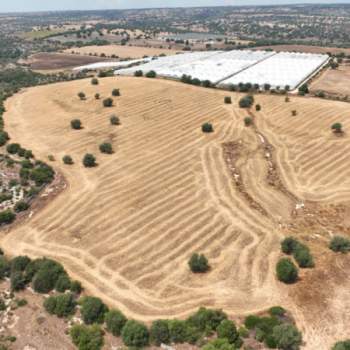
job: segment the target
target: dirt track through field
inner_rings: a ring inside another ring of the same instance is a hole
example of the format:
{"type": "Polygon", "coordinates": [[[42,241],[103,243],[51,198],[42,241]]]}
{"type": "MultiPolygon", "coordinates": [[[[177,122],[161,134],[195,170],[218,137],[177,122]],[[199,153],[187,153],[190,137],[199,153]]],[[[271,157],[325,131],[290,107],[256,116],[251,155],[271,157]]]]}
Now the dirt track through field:
{"type": "MultiPolygon", "coordinates": [[[[55,156],[54,166],[65,175],[69,185],[66,190],[32,218],[3,237],[1,246],[10,253],[52,257],[62,261],[73,276],[81,280],[88,290],[124,312],[130,317],[149,321],[159,317],[184,317],[200,306],[219,307],[232,314],[247,314],[278,304],[291,308],[308,341],[319,349],[328,349],[334,340],[344,335],[344,330],[335,330],[333,319],[307,320],[307,308],[296,298],[298,286],[284,286],[275,280],[275,262],[280,255],[279,242],[292,228],[297,202],[316,202],[320,205],[337,205],[350,199],[349,137],[337,138],[328,129],[333,122],[340,121],[350,130],[350,124],[346,118],[349,108],[347,104],[319,100],[295,98],[289,104],[277,96],[259,96],[258,101],[264,108],[255,114],[256,128],[245,128],[243,121],[248,112],[236,108],[239,96],[232,93],[233,105],[224,105],[223,97],[228,93],[189,86],[169,81],[131,78],[105,78],[96,86],[91,86],[88,80],[32,88],[8,100],[5,122],[12,139],[33,150],[38,157],[44,159],[50,154],[55,156]],[[189,272],[187,261],[193,252],[205,253],[212,267],[208,275],[194,275],[189,272]],[[109,96],[113,88],[121,88],[122,97],[115,98],[115,107],[108,109],[92,97],[98,91],[103,98],[109,96]],[[80,162],[86,152],[95,153],[99,166],[93,169],[84,169],[80,162]],[[115,150],[114,155],[101,155],[97,146],[104,141],[111,141],[115,150]],[[212,134],[203,134],[199,127],[206,121],[212,122],[216,131],[212,134]],[[82,119],[84,130],[71,131],[70,119],[82,119]],[[113,112],[120,117],[122,126],[111,126],[108,119],[113,112]],[[60,158],[69,153],[76,162],[73,166],[63,165],[60,158]],[[79,101],[77,94],[81,90],[87,94],[87,101],[79,101]],[[298,117],[290,116],[293,109],[298,109],[298,117]],[[273,169],[274,181],[267,182],[273,169]]],[[[333,304],[342,301],[341,293],[330,297],[333,304]]],[[[333,317],[345,317],[338,307],[335,313],[327,309],[333,317]]],[[[322,287],[333,293],[334,285],[330,282],[322,287]]],[[[310,271],[302,281],[309,281],[310,271]]],[[[321,287],[315,282],[315,291],[321,287]]]]}

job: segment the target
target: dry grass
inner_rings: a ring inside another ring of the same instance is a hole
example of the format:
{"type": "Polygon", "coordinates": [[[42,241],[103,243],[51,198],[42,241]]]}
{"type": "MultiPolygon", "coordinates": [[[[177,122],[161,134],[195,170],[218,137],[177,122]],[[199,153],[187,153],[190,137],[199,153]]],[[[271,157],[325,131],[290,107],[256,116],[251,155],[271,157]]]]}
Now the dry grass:
{"type": "Polygon", "coordinates": [[[311,90],[316,91],[321,90],[326,92],[329,94],[340,95],[344,96],[346,95],[350,95],[350,88],[349,84],[350,74],[350,66],[346,65],[341,65],[338,69],[334,70],[333,69],[329,69],[323,73],[316,79],[315,79],[311,85],[311,90]]]}
{"type": "Polygon", "coordinates": [[[73,51],[83,55],[95,54],[99,55],[103,53],[108,56],[115,55],[121,58],[141,58],[144,56],[153,56],[163,54],[168,55],[172,55],[176,54],[177,50],[172,50],[165,48],[161,49],[159,48],[155,48],[136,46],[126,46],[128,45],[123,46],[119,45],[108,45],[106,46],[87,46],[79,48],[73,48],[65,50],[70,53],[73,51]]]}
{"type": "Polygon", "coordinates": [[[14,142],[18,141],[43,159],[52,154],[57,160],[54,166],[64,174],[69,184],[65,191],[21,226],[16,227],[1,240],[2,247],[11,253],[53,257],[63,262],[74,277],[80,279],[88,290],[132,317],[148,321],[161,317],[184,317],[202,305],[222,308],[234,315],[246,314],[279,304],[291,309],[308,343],[305,349],[328,350],[336,339],[349,337],[349,300],[342,291],[349,287],[348,279],[334,278],[344,269],[346,256],[338,256],[336,266],[322,263],[322,256],[333,258],[325,247],[331,230],[350,233],[345,213],[336,208],[350,200],[349,136],[336,137],[330,133],[330,124],[341,120],[346,130],[350,129],[347,104],[296,97],[289,103],[276,96],[257,96],[263,110],[256,114],[256,127],[244,127],[243,119],[248,112],[236,108],[239,95],[232,93],[233,105],[223,104],[225,92],[193,87],[169,81],[129,78],[101,78],[99,86],[91,86],[88,80],[32,88],[7,100],[5,122],[14,142]],[[275,261],[280,256],[279,243],[283,235],[291,232],[304,233],[314,238],[310,244],[316,256],[316,269],[302,273],[302,281],[293,287],[283,285],[275,280],[275,261]],[[209,259],[212,269],[208,274],[199,276],[190,274],[187,263],[192,252],[204,252],[209,259]],[[115,99],[115,107],[107,109],[92,97],[97,91],[105,98],[115,87],[120,88],[122,96],[115,99]],[[84,169],[80,160],[87,151],[97,155],[99,166],[93,169],[84,169]],[[109,140],[116,150],[112,156],[98,153],[98,144],[109,140]],[[81,131],[71,131],[69,123],[72,118],[80,118],[85,126],[81,131]],[[199,127],[206,121],[214,122],[214,134],[203,134],[199,127]],[[122,126],[112,127],[108,121],[112,112],[121,117],[122,126]],[[60,160],[64,154],[72,155],[77,164],[65,167],[60,160]],[[295,205],[304,201],[307,210],[296,213],[295,205]],[[87,101],[80,101],[76,95],[81,90],[88,95],[87,101]],[[296,117],[290,116],[293,109],[299,110],[296,117]],[[323,274],[331,274],[333,278],[322,278],[323,274]],[[325,221],[310,224],[320,217],[325,221]],[[331,217],[330,205],[336,213],[331,217]],[[317,244],[323,247],[318,255],[317,244]],[[228,153],[223,153],[223,142],[228,153]],[[318,311],[323,317],[315,317],[318,311]]]}

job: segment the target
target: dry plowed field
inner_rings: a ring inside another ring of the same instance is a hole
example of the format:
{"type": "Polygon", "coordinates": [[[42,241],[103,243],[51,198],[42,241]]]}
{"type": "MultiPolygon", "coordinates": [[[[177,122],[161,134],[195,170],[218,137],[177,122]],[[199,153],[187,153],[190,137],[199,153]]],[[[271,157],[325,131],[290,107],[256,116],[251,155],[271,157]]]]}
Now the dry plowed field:
{"type": "Polygon", "coordinates": [[[244,315],[279,303],[293,312],[307,342],[305,349],[329,349],[334,340],[349,336],[350,302],[346,295],[350,283],[346,273],[350,266],[350,260],[347,256],[330,253],[326,246],[332,233],[349,233],[350,165],[350,140],[348,134],[338,138],[330,133],[330,124],[340,120],[349,131],[349,104],[295,97],[288,103],[278,96],[257,96],[263,111],[254,113],[255,127],[244,127],[243,120],[248,111],[236,108],[239,95],[232,94],[233,105],[223,104],[224,92],[194,87],[170,81],[123,77],[101,79],[99,86],[93,86],[86,80],[29,89],[8,100],[5,122],[12,139],[33,150],[39,158],[46,159],[49,154],[57,159],[52,165],[66,177],[68,187],[45,207],[3,236],[1,244],[9,252],[57,258],[91,292],[101,297],[112,306],[118,307],[129,316],[147,321],[160,317],[184,317],[200,306],[219,307],[234,315],[244,315]],[[301,272],[301,280],[293,286],[283,285],[275,280],[275,263],[280,255],[279,242],[283,236],[291,233],[298,235],[309,244],[316,260],[316,268],[301,272]],[[189,272],[187,261],[193,252],[206,253],[212,270],[204,275],[194,275],[189,272]],[[120,88],[122,96],[115,99],[115,107],[108,109],[92,97],[97,91],[104,97],[109,96],[113,88],[120,88]],[[87,151],[96,154],[99,165],[92,169],[84,169],[80,161],[87,151]],[[111,155],[101,155],[97,146],[104,141],[112,142],[115,152],[111,155]],[[213,123],[216,132],[204,135],[199,128],[206,120],[213,123]],[[82,119],[84,129],[74,132],[70,127],[70,119],[82,119]],[[111,126],[108,119],[113,112],[121,118],[122,126],[111,126]],[[62,164],[61,157],[69,153],[77,163],[71,166],[62,164]],[[81,102],[76,95],[83,90],[89,98],[81,102]],[[290,116],[293,109],[298,111],[297,117],[290,116]]]}

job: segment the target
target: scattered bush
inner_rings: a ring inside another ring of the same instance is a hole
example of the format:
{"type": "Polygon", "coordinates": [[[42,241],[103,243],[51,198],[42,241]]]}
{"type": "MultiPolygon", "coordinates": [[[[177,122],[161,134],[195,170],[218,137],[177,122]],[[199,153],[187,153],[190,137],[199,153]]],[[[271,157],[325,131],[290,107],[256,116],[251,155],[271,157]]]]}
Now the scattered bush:
{"type": "Polygon", "coordinates": [[[297,115],[297,111],[296,110],[292,110],[291,114],[292,112],[292,116],[296,116],[297,115]]]}
{"type": "Polygon", "coordinates": [[[329,245],[329,248],[335,252],[339,252],[346,253],[350,251],[350,240],[344,237],[340,236],[336,236],[332,238],[329,245]]]}
{"type": "Polygon", "coordinates": [[[293,256],[296,261],[301,268],[309,268],[314,267],[314,263],[313,258],[308,247],[302,244],[298,244],[296,248],[294,252],[293,251],[293,256]]]}
{"type": "Polygon", "coordinates": [[[188,325],[186,321],[174,319],[175,320],[172,320],[168,321],[169,332],[170,336],[170,341],[173,343],[184,343],[188,341],[188,325]]]}
{"type": "Polygon", "coordinates": [[[206,133],[210,133],[214,131],[213,127],[211,123],[204,123],[202,126],[202,132],[206,133]]]}
{"type": "Polygon", "coordinates": [[[155,71],[151,70],[152,71],[147,72],[145,76],[148,78],[156,78],[157,75],[155,71]]]}
{"type": "Polygon", "coordinates": [[[10,277],[10,281],[11,291],[18,291],[23,290],[26,286],[26,280],[24,276],[23,272],[19,271],[12,271],[10,277]]]}
{"type": "Polygon", "coordinates": [[[297,350],[299,349],[302,342],[302,338],[301,334],[295,326],[291,324],[282,324],[275,327],[274,326],[273,333],[273,338],[275,339],[278,349],[287,350],[297,350]]]}
{"type": "Polygon", "coordinates": [[[350,340],[344,340],[346,341],[341,341],[336,343],[332,348],[332,350],[350,350],[350,340]]]}
{"type": "Polygon", "coordinates": [[[123,328],[127,321],[127,319],[120,311],[116,310],[110,310],[110,311],[106,313],[105,318],[107,330],[115,336],[120,336],[123,328]]]}
{"type": "Polygon", "coordinates": [[[22,272],[23,272],[31,261],[31,259],[27,256],[17,256],[11,260],[11,272],[17,271],[22,272]]]}
{"type": "Polygon", "coordinates": [[[113,89],[112,92],[112,96],[116,96],[114,97],[120,96],[120,89],[113,89]]]}
{"type": "Polygon", "coordinates": [[[261,105],[260,104],[256,104],[255,108],[256,110],[257,111],[261,111],[261,105]]]}
{"type": "Polygon", "coordinates": [[[79,91],[78,96],[80,99],[81,100],[85,100],[86,98],[86,96],[84,92],[80,92],[79,91]]]}
{"type": "Polygon", "coordinates": [[[63,293],[67,290],[69,290],[71,286],[71,282],[69,276],[65,274],[61,274],[63,275],[60,275],[55,285],[55,290],[59,292],[63,293]]]}
{"type": "Polygon", "coordinates": [[[299,87],[298,92],[302,94],[308,94],[309,92],[308,86],[307,84],[303,84],[303,85],[299,87]]]}
{"type": "Polygon", "coordinates": [[[10,271],[11,266],[10,265],[9,261],[2,255],[1,257],[0,255],[0,278],[1,280],[7,277],[9,277],[10,271]]]}
{"type": "Polygon", "coordinates": [[[152,323],[152,325],[150,329],[150,336],[151,342],[155,344],[156,346],[160,346],[162,344],[169,344],[170,340],[170,333],[167,320],[157,320],[152,323]]]}
{"type": "Polygon", "coordinates": [[[245,117],[244,119],[244,123],[247,128],[249,126],[252,125],[253,121],[254,120],[250,117],[245,117]]]}
{"type": "Polygon", "coordinates": [[[137,77],[142,77],[143,75],[143,71],[142,70],[138,70],[134,72],[134,76],[137,77]]]}
{"type": "Polygon", "coordinates": [[[288,258],[281,258],[278,262],[276,268],[277,278],[281,281],[285,283],[295,283],[298,277],[298,271],[296,267],[292,261],[288,258]]]}
{"type": "Polygon", "coordinates": [[[232,104],[232,100],[230,96],[225,96],[224,101],[225,104],[232,104]]]}
{"type": "Polygon", "coordinates": [[[73,295],[70,293],[66,293],[68,294],[63,294],[55,296],[51,296],[47,298],[44,302],[44,306],[47,312],[51,314],[53,314],[59,317],[67,317],[75,313],[76,307],[76,302],[74,299],[73,295]]]}
{"type": "Polygon", "coordinates": [[[113,114],[110,118],[110,121],[111,125],[120,125],[120,121],[119,117],[118,117],[114,115],[113,114]]]}
{"type": "Polygon", "coordinates": [[[26,210],[30,207],[29,203],[23,200],[22,201],[18,201],[15,205],[14,208],[15,212],[21,212],[26,210]]]}
{"type": "Polygon", "coordinates": [[[95,99],[98,100],[100,99],[100,94],[98,93],[95,94],[95,99]]]}
{"type": "Polygon", "coordinates": [[[82,298],[80,302],[81,306],[81,312],[82,318],[85,324],[102,323],[104,322],[104,318],[107,311],[108,313],[108,309],[107,306],[99,299],[100,298],[87,296],[82,298]]]}
{"type": "Polygon", "coordinates": [[[271,316],[280,317],[284,316],[286,314],[286,310],[282,307],[278,306],[274,306],[269,309],[269,313],[271,316]]]}
{"type": "Polygon", "coordinates": [[[290,99],[287,95],[285,98],[285,102],[287,103],[290,102],[290,99]]]}
{"type": "Polygon", "coordinates": [[[149,343],[149,333],[147,327],[143,324],[139,322],[133,320],[129,320],[125,325],[122,330],[122,338],[125,345],[129,347],[143,347],[148,345],[149,343]]]}
{"type": "Polygon", "coordinates": [[[217,328],[217,332],[218,338],[226,338],[230,344],[231,344],[235,343],[239,335],[238,334],[237,329],[233,321],[229,320],[223,320],[219,325],[217,328]]]}
{"type": "Polygon", "coordinates": [[[71,292],[78,294],[80,294],[82,292],[82,288],[83,289],[80,281],[71,281],[70,288],[69,288],[71,292]]]}
{"type": "Polygon", "coordinates": [[[79,119],[75,119],[71,121],[71,128],[76,130],[80,130],[82,128],[82,124],[80,120],[79,119]]]}
{"type": "Polygon", "coordinates": [[[52,167],[43,162],[37,161],[36,164],[36,168],[31,171],[30,175],[30,179],[34,181],[36,186],[40,187],[41,186],[45,184],[51,183],[54,178],[55,174],[55,173],[52,167]]]}
{"type": "Polygon", "coordinates": [[[113,105],[113,99],[111,98],[107,98],[103,100],[103,106],[106,107],[112,107],[113,105]]]}
{"type": "Polygon", "coordinates": [[[4,146],[10,138],[9,137],[8,133],[4,131],[0,131],[0,146],[4,146]]]}
{"type": "Polygon", "coordinates": [[[207,258],[202,254],[200,254],[194,253],[191,257],[188,263],[190,268],[192,272],[197,273],[203,273],[208,271],[210,267],[209,266],[207,258]]]}
{"type": "Polygon", "coordinates": [[[234,345],[229,343],[227,339],[223,339],[217,338],[219,339],[214,339],[210,341],[203,347],[202,346],[202,350],[234,350],[238,349],[234,345]]]}
{"type": "Polygon", "coordinates": [[[16,143],[10,143],[12,144],[8,144],[6,148],[7,152],[11,154],[16,154],[19,150],[21,148],[20,144],[16,143]]]}
{"type": "Polygon", "coordinates": [[[8,209],[0,212],[0,225],[5,224],[10,224],[16,219],[16,215],[12,210],[8,209]]]}
{"type": "Polygon", "coordinates": [[[102,154],[103,153],[107,154],[111,154],[113,153],[113,149],[111,143],[102,143],[99,147],[99,148],[102,154]]]}
{"type": "Polygon", "coordinates": [[[299,243],[297,240],[292,237],[286,237],[281,243],[281,249],[283,253],[288,254],[288,255],[293,253],[298,245],[299,243]]]}
{"type": "Polygon", "coordinates": [[[98,79],[97,78],[93,78],[92,80],[91,78],[91,84],[94,85],[98,85],[99,83],[98,79]]]}
{"type": "Polygon", "coordinates": [[[65,155],[62,159],[64,164],[70,165],[74,164],[72,157],[69,155],[65,155]]]}
{"type": "Polygon", "coordinates": [[[83,159],[83,164],[84,166],[89,168],[90,167],[94,167],[98,164],[96,164],[96,159],[94,155],[90,154],[85,154],[84,158],[83,159]]]}
{"type": "Polygon", "coordinates": [[[84,325],[74,325],[70,330],[70,335],[74,344],[78,347],[79,350],[98,350],[102,349],[104,342],[103,336],[103,332],[99,326],[97,325],[88,326],[84,325]]]}
{"type": "Polygon", "coordinates": [[[242,108],[249,108],[253,105],[254,101],[254,97],[252,95],[248,95],[244,97],[242,97],[239,101],[239,107],[242,108]]]}
{"type": "Polygon", "coordinates": [[[339,134],[343,132],[343,128],[341,123],[337,122],[338,123],[334,123],[331,127],[331,128],[334,133],[338,133],[339,134]]]}

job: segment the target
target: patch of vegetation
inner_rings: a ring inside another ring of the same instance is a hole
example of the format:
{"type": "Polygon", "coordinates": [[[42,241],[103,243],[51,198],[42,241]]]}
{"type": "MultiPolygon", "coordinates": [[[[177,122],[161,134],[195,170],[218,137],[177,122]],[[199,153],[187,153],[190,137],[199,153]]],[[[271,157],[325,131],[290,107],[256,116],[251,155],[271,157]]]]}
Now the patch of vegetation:
{"type": "Polygon", "coordinates": [[[232,104],[232,98],[229,96],[225,96],[224,99],[224,103],[227,104],[232,104]]]}
{"type": "Polygon", "coordinates": [[[113,89],[112,92],[112,96],[116,97],[121,96],[120,91],[120,89],[113,89]]]}
{"type": "Polygon", "coordinates": [[[103,100],[103,106],[107,108],[112,107],[113,105],[113,99],[111,98],[107,98],[103,100]]]}
{"type": "Polygon", "coordinates": [[[71,121],[71,128],[75,130],[80,130],[82,128],[82,124],[80,120],[81,119],[74,119],[72,120],[71,121]]]}
{"type": "Polygon", "coordinates": [[[45,299],[44,303],[44,307],[48,313],[55,315],[59,317],[67,317],[74,314],[76,309],[77,304],[74,298],[73,294],[69,293],[65,294],[51,296],[45,299]]]}
{"type": "Polygon", "coordinates": [[[331,129],[334,133],[339,134],[341,134],[343,131],[343,127],[341,123],[339,122],[332,124],[331,129]]]}
{"type": "Polygon", "coordinates": [[[298,278],[298,271],[296,267],[292,261],[288,258],[281,258],[278,262],[276,266],[276,268],[277,278],[281,281],[288,284],[296,282],[298,278]]]}
{"type": "Polygon", "coordinates": [[[147,72],[145,76],[148,78],[156,78],[157,76],[156,72],[152,70],[148,72],[147,72]]]}
{"type": "Polygon", "coordinates": [[[194,253],[191,257],[188,263],[190,268],[192,272],[197,273],[202,273],[207,272],[210,268],[208,261],[208,259],[202,254],[194,253]]]}
{"type": "Polygon", "coordinates": [[[286,237],[281,243],[281,247],[282,251],[286,254],[293,254],[293,256],[296,261],[301,268],[310,268],[314,267],[314,263],[313,258],[308,247],[292,237],[286,237]]]}
{"type": "Polygon", "coordinates": [[[84,325],[74,325],[70,330],[70,335],[74,344],[78,347],[79,350],[101,350],[104,344],[103,333],[102,329],[97,325],[88,326],[84,325]]]}
{"type": "Polygon", "coordinates": [[[99,80],[96,78],[92,78],[91,80],[91,84],[94,85],[98,85],[99,84],[99,80]]]}
{"type": "Polygon", "coordinates": [[[79,92],[78,95],[79,99],[82,100],[86,100],[86,94],[83,92],[79,92]]]}
{"type": "Polygon", "coordinates": [[[350,350],[350,340],[344,340],[346,341],[341,341],[336,343],[332,348],[332,350],[350,350]]]}
{"type": "Polygon", "coordinates": [[[138,70],[134,72],[134,76],[137,77],[142,77],[143,75],[143,71],[142,70],[138,70]]]}
{"type": "Polygon", "coordinates": [[[64,164],[70,165],[74,164],[72,157],[69,155],[65,155],[62,159],[64,164]]]}
{"type": "Polygon", "coordinates": [[[167,320],[157,320],[152,323],[150,330],[150,338],[151,342],[157,346],[159,346],[162,344],[169,344],[170,342],[170,336],[169,325],[167,320]]]}
{"type": "Polygon", "coordinates": [[[329,248],[335,252],[337,252],[346,253],[350,251],[350,240],[344,237],[340,236],[336,236],[332,238],[329,244],[329,248]]]}
{"type": "Polygon", "coordinates": [[[253,119],[250,117],[245,117],[244,119],[244,123],[246,127],[251,126],[253,123],[253,119]]]}
{"type": "Polygon", "coordinates": [[[214,131],[214,129],[212,124],[210,123],[204,123],[202,126],[202,132],[207,133],[215,132],[214,131]]]}
{"type": "Polygon", "coordinates": [[[82,298],[79,302],[81,306],[81,312],[82,318],[85,324],[103,323],[105,315],[108,311],[108,309],[106,305],[105,305],[100,298],[86,296],[82,298]]]}
{"type": "Polygon", "coordinates": [[[106,325],[107,330],[115,336],[120,336],[123,328],[127,321],[127,318],[118,310],[111,310],[106,313],[105,317],[106,325]]]}
{"type": "Polygon", "coordinates": [[[148,346],[149,342],[149,332],[146,326],[142,323],[133,320],[129,320],[125,325],[122,330],[122,338],[125,345],[129,347],[138,347],[136,348],[148,346]]]}
{"type": "Polygon", "coordinates": [[[256,104],[255,108],[256,110],[257,111],[261,111],[261,105],[260,104],[256,104]]]}
{"type": "Polygon", "coordinates": [[[239,107],[242,108],[251,108],[254,102],[254,97],[252,95],[248,95],[244,97],[242,97],[239,101],[239,107]]]}
{"type": "Polygon", "coordinates": [[[121,124],[120,121],[119,117],[118,117],[114,115],[113,114],[110,118],[110,121],[111,125],[119,125],[121,124]]]}
{"type": "Polygon", "coordinates": [[[99,148],[102,154],[103,153],[108,154],[112,154],[113,152],[113,148],[111,143],[110,143],[104,142],[106,143],[102,143],[99,147],[99,148]]]}
{"type": "Polygon", "coordinates": [[[83,165],[88,168],[89,168],[97,166],[96,159],[94,155],[88,153],[87,155],[86,153],[83,159],[83,165]]]}
{"type": "Polygon", "coordinates": [[[11,224],[16,219],[16,215],[12,210],[8,209],[0,212],[0,225],[5,224],[11,224]]]}

